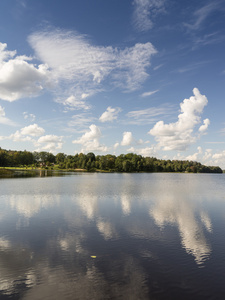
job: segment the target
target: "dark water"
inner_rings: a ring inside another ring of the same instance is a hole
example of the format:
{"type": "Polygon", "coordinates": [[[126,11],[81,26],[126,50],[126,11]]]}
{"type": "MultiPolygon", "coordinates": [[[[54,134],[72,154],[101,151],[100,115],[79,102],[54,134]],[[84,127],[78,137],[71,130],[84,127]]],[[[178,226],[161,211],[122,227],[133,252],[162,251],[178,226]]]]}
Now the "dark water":
{"type": "Polygon", "coordinates": [[[0,179],[0,299],[145,299],[205,299],[225,299],[225,175],[192,174],[66,174],[62,177],[40,177],[0,179]]]}

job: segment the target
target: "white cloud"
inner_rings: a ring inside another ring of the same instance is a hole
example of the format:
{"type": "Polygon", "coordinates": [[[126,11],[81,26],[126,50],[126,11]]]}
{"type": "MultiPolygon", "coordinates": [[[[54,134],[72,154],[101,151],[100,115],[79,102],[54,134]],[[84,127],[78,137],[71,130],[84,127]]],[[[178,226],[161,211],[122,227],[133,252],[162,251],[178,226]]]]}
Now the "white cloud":
{"type": "Polygon", "coordinates": [[[131,145],[134,140],[131,132],[124,132],[123,134],[123,138],[121,142],[122,147],[123,146],[126,146],[131,145]]]}
{"type": "Polygon", "coordinates": [[[12,126],[16,126],[16,124],[5,116],[5,111],[3,107],[1,105],[0,107],[0,124],[2,124],[12,126]]]}
{"type": "Polygon", "coordinates": [[[104,152],[108,150],[107,146],[101,145],[99,141],[102,135],[100,128],[93,124],[89,127],[90,131],[85,132],[79,139],[73,141],[74,144],[80,144],[84,147],[82,152],[83,152],[99,151],[104,152]]]}
{"type": "Polygon", "coordinates": [[[99,121],[104,122],[113,122],[111,121],[116,120],[119,113],[120,111],[121,113],[121,108],[117,107],[116,108],[108,107],[106,111],[100,116],[99,121]]]}
{"type": "Polygon", "coordinates": [[[204,154],[203,158],[203,162],[208,165],[216,166],[220,166],[224,171],[225,169],[225,150],[221,150],[215,153],[214,154],[212,149],[207,149],[204,154]]]}
{"type": "Polygon", "coordinates": [[[15,56],[17,51],[10,51],[6,50],[7,44],[0,43],[0,99],[10,101],[14,101],[19,99],[23,97],[28,97],[37,96],[41,92],[48,81],[48,70],[47,65],[42,64],[37,67],[33,64],[27,62],[32,59],[25,56],[15,56]]]}
{"type": "Polygon", "coordinates": [[[140,149],[137,150],[137,153],[145,157],[148,156],[154,156],[156,155],[156,151],[154,147],[154,146],[150,147],[147,147],[140,149]]]}
{"type": "Polygon", "coordinates": [[[142,157],[146,157],[150,156],[151,157],[156,155],[156,150],[154,146],[151,147],[139,148],[140,149],[132,147],[126,151],[131,152],[144,156],[142,157]]]}
{"type": "Polygon", "coordinates": [[[41,136],[38,140],[36,144],[37,146],[38,144],[41,148],[36,151],[43,151],[55,152],[57,150],[61,149],[63,144],[63,138],[61,136],[51,135],[44,135],[46,136],[41,136]],[[42,145],[43,144],[45,145],[42,145]]]}
{"type": "Polygon", "coordinates": [[[159,64],[161,65],[158,65],[152,69],[155,71],[159,69],[163,66],[163,64],[159,64]]]}
{"type": "Polygon", "coordinates": [[[118,148],[120,144],[117,142],[114,144],[114,149],[117,149],[118,148]]]}
{"type": "Polygon", "coordinates": [[[205,161],[205,162],[209,160],[212,156],[212,149],[206,149],[203,157],[203,161],[205,161]]]}
{"type": "Polygon", "coordinates": [[[31,137],[29,136],[23,136],[19,130],[15,132],[16,133],[10,135],[9,137],[5,137],[4,139],[8,139],[12,140],[16,142],[23,141],[23,142],[28,141],[32,141],[31,137]]]}
{"type": "Polygon", "coordinates": [[[0,117],[5,117],[5,113],[4,108],[0,106],[0,117]]]}
{"type": "Polygon", "coordinates": [[[129,48],[122,49],[92,45],[86,36],[73,32],[69,32],[57,30],[46,31],[33,33],[29,38],[29,42],[34,49],[37,57],[49,66],[58,86],[62,88],[63,94],[65,90],[65,81],[69,91],[77,100],[81,100],[84,95],[89,94],[93,95],[103,89],[102,83],[108,78],[108,83],[121,88],[126,91],[132,91],[139,88],[148,75],[145,69],[150,66],[150,57],[157,52],[151,43],[141,44],[137,44],[129,48]]]}
{"type": "Polygon", "coordinates": [[[16,51],[10,51],[6,50],[7,46],[7,44],[5,43],[1,43],[0,41],[0,61],[1,63],[5,60],[9,59],[15,56],[16,55],[16,51]]]}
{"type": "Polygon", "coordinates": [[[5,139],[10,139],[14,141],[30,141],[34,143],[35,143],[35,139],[34,141],[31,137],[36,137],[41,135],[44,134],[45,130],[37,125],[38,124],[33,124],[16,131],[15,133],[10,135],[9,137],[5,137],[5,139]]]}
{"type": "MultiPolygon", "coordinates": [[[[154,126],[149,132],[149,134],[153,135],[158,143],[159,147],[161,147],[165,150],[177,150],[182,151],[187,149],[189,145],[194,143],[199,138],[199,134],[193,133],[195,126],[200,123],[201,119],[199,115],[203,112],[204,107],[206,106],[208,101],[206,96],[200,94],[199,90],[196,88],[193,89],[194,96],[192,96],[188,99],[186,99],[180,104],[181,112],[178,116],[178,121],[174,123],[166,124],[162,121],[157,122],[154,126]]],[[[207,128],[209,121],[207,118],[204,123],[201,127],[200,133],[204,132],[207,128]]]]}
{"type": "Polygon", "coordinates": [[[38,124],[33,124],[31,125],[30,125],[21,129],[20,132],[23,135],[38,136],[40,136],[44,134],[45,130],[37,125],[38,124]]]}
{"type": "Polygon", "coordinates": [[[74,95],[69,96],[66,100],[62,102],[65,106],[69,107],[70,110],[78,110],[82,109],[86,110],[90,109],[91,106],[84,102],[86,101],[82,100],[88,97],[88,95],[82,94],[81,96],[81,100],[77,99],[76,98],[74,95]]]}
{"type": "Polygon", "coordinates": [[[206,119],[203,121],[204,125],[201,125],[199,129],[199,132],[204,133],[205,133],[208,128],[208,127],[210,124],[210,120],[208,119],[206,119]]]}
{"type": "Polygon", "coordinates": [[[61,137],[54,135],[44,135],[46,136],[41,136],[38,140],[39,143],[57,143],[62,141],[62,137],[61,137]]]}
{"type": "Polygon", "coordinates": [[[135,7],[133,18],[134,25],[137,30],[142,32],[151,29],[153,26],[152,17],[154,18],[159,12],[163,12],[164,10],[164,0],[134,0],[133,3],[135,7]]]}
{"type": "Polygon", "coordinates": [[[198,152],[195,153],[186,157],[185,160],[194,161],[198,161],[199,159],[199,155],[202,154],[202,148],[200,147],[196,148],[198,149],[198,152]]]}
{"type": "Polygon", "coordinates": [[[151,91],[143,93],[142,93],[141,97],[148,97],[158,92],[160,90],[153,90],[155,91],[151,91]]]}

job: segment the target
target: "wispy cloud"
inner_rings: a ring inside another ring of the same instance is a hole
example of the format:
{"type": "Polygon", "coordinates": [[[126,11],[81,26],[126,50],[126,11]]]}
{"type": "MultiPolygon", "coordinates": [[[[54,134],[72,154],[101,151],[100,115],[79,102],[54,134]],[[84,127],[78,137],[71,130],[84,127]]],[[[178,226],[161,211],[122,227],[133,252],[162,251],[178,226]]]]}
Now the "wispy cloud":
{"type": "Polygon", "coordinates": [[[79,132],[88,126],[96,120],[95,118],[91,117],[91,115],[86,113],[80,113],[82,114],[77,114],[72,116],[71,120],[68,122],[68,126],[71,127],[75,128],[76,131],[79,132]]]}
{"type": "MultiPolygon", "coordinates": [[[[146,69],[150,66],[150,57],[157,52],[150,42],[143,44],[139,43],[130,48],[120,49],[111,47],[97,46],[91,43],[87,36],[74,32],[69,32],[54,29],[36,32],[29,36],[28,41],[35,51],[37,58],[49,66],[51,74],[58,86],[60,86],[63,95],[73,96],[77,101],[81,100],[83,95],[92,95],[103,90],[103,86],[112,85],[123,90],[123,91],[128,92],[138,89],[148,76],[146,69]]],[[[66,104],[64,98],[61,103],[66,104]]]]}
{"type": "Polygon", "coordinates": [[[152,18],[154,18],[158,13],[166,11],[165,10],[164,6],[165,0],[134,0],[133,3],[134,7],[133,20],[134,25],[137,30],[141,32],[147,31],[153,27],[153,23],[152,18]]]}
{"type": "Polygon", "coordinates": [[[225,36],[219,32],[217,31],[218,32],[214,32],[207,34],[206,34],[201,37],[196,38],[194,41],[194,45],[193,49],[194,49],[199,46],[205,46],[207,45],[220,43],[224,41],[225,40],[225,36]]]}
{"type": "Polygon", "coordinates": [[[155,71],[159,69],[163,66],[163,64],[159,64],[161,65],[158,65],[152,69],[155,71]]]}
{"type": "Polygon", "coordinates": [[[157,121],[157,117],[161,115],[165,116],[164,117],[169,115],[173,113],[174,111],[174,107],[170,105],[163,105],[165,106],[157,107],[151,107],[146,109],[133,111],[128,112],[126,115],[129,119],[125,121],[130,124],[141,125],[151,124],[157,121]]]}
{"type": "Polygon", "coordinates": [[[200,29],[203,23],[212,13],[220,8],[221,2],[222,1],[212,1],[207,4],[193,12],[192,22],[190,23],[184,23],[184,24],[188,29],[192,30],[196,30],[200,29]]]}
{"type": "Polygon", "coordinates": [[[23,112],[24,119],[27,120],[31,121],[31,122],[35,121],[36,117],[34,114],[30,114],[27,112],[23,112]]]}
{"type": "Polygon", "coordinates": [[[160,90],[156,90],[147,92],[141,94],[141,97],[147,97],[152,95],[158,92],[160,90]]]}
{"type": "Polygon", "coordinates": [[[207,64],[211,63],[211,61],[198,61],[200,62],[196,62],[188,65],[181,68],[180,68],[176,71],[174,72],[183,73],[190,72],[205,66],[207,64]]]}

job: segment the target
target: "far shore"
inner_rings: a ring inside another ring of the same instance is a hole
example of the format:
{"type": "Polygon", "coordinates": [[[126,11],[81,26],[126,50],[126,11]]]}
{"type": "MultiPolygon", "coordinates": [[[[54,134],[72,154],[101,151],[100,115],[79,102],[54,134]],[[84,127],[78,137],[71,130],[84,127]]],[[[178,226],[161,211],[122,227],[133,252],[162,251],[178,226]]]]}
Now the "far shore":
{"type": "MultiPolygon", "coordinates": [[[[97,173],[188,173],[193,174],[193,172],[189,172],[185,171],[181,172],[162,172],[164,171],[158,172],[137,171],[129,172],[119,172],[115,170],[108,170],[94,169],[90,170],[79,168],[71,169],[73,168],[66,169],[62,169],[55,167],[49,167],[45,168],[37,167],[0,167],[0,176],[14,175],[13,174],[14,172],[19,171],[51,171],[70,172],[78,172],[97,173]]],[[[203,173],[196,173],[199,174],[205,174],[203,173]]],[[[225,170],[223,170],[223,173],[225,173],[225,170]]],[[[213,173],[209,173],[207,174],[211,174],[213,173]]],[[[219,173],[214,173],[217,174],[219,173]]]]}

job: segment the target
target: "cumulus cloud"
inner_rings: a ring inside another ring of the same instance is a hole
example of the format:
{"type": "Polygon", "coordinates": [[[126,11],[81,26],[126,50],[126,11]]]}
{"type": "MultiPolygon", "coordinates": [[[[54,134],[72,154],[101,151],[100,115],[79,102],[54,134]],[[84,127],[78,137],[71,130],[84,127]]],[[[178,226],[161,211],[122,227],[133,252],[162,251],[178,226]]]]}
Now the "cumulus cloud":
{"type": "Polygon", "coordinates": [[[16,131],[13,135],[12,133],[9,137],[4,137],[4,139],[10,139],[14,141],[30,141],[35,143],[35,139],[34,141],[31,137],[36,137],[41,135],[44,134],[45,130],[37,125],[38,124],[33,124],[16,131]]]}
{"type": "Polygon", "coordinates": [[[156,154],[156,148],[155,150],[154,146],[150,147],[147,147],[139,149],[136,150],[136,153],[145,157],[149,156],[152,157],[150,156],[155,156],[156,154]]]}
{"type": "Polygon", "coordinates": [[[204,165],[213,166],[218,166],[222,168],[223,169],[225,169],[225,150],[218,151],[210,149],[202,149],[202,147],[197,147],[198,151],[197,152],[193,154],[188,156],[180,155],[180,153],[173,158],[174,159],[190,160],[194,161],[198,161],[204,164],[204,165]]]}
{"type": "Polygon", "coordinates": [[[210,120],[209,119],[205,119],[203,122],[204,124],[200,126],[199,131],[199,132],[204,133],[205,133],[208,128],[208,127],[210,124],[210,120]]]}
{"type": "Polygon", "coordinates": [[[149,134],[153,135],[158,143],[158,146],[163,148],[163,150],[174,150],[183,151],[187,149],[189,145],[194,143],[199,138],[200,134],[205,132],[209,124],[209,119],[204,120],[204,125],[200,126],[198,134],[193,132],[196,125],[200,123],[201,120],[200,115],[203,111],[204,107],[206,106],[208,101],[206,96],[202,95],[197,88],[193,89],[194,96],[192,96],[188,99],[184,99],[182,103],[180,104],[181,112],[178,116],[178,121],[174,123],[166,124],[162,121],[157,122],[154,126],[149,132],[149,134]]]}
{"type": "Polygon", "coordinates": [[[28,39],[30,44],[35,51],[36,55],[39,59],[50,67],[52,75],[59,86],[65,90],[65,81],[67,88],[77,100],[81,100],[83,94],[95,94],[103,89],[102,83],[108,79],[108,83],[127,91],[132,91],[138,88],[148,76],[146,68],[150,66],[150,57],[157,52],[151,43],[137,44],[132,47],[123,49],[114,48],[109,46],[107,47],[92,45],[87,36],[79,34],[76,32],[69,32],[58,30],[45,31],[33,33],[28,39]]]}
{"type": "Polygon", "coordinates": [[[132,134],[132,132],[124,132],[123,134],[123,138],[121,142],[122,147],[123,146],[126,146],[131,145],[134,140],[132,134]]]}
{"type": "Polygon", "coordinates": [[[119,112],[121,112],[121,108],[117,107],[117,108],[108,107],[106,111],[100,116],[99,121],[102,122],[111,122],[117,119],[119,112]]]}
{"type": "Polygon", "coordinates": [[[19,130],[7,137],[1,137],[1,139],[9,139],[18,142],[28,142],[26,141],[33,143],[34,146],[39,147],[35,150],[38,151],[43,151],[54,152],[59,149],[61,149],[63,144],[63,138],[60,136],[52,135],[48,135],[42,136],[45,132],[45,130],[37,125],[38,124],[33,124],[19,130]],[[35,137],[40,137],[36,140],[35,137]]]}
{"type": "Polygon", "coordinates": [[[21,141],[24,142],[28,141],[32,141],[32,138],[29,136],[23,136],[19,130],[18,129],[15,133],[10,135],[11,136],[5,137],[3,138],[5,139],[9,139],[15,141],[13,142],[17,142],[21,141]]]}
{"type": "Polygon", "coordinates": [[[103,152],[107,151],[109,149],[105,146],[100,144],[100,141],[99,141],[102,135],[100,128],[93,124],[89,127],[90,130],[85,133],[78,139],[73,141],[74,144],[81,144],[83,147],[82,152],[100,151],[103,152]]]}
{"type": "Polygon", "coordinates": [[[203,160],[204,164],[210,165],[217,166],[221,167],[224,171],[225,169],[225,150],[218,151],[214,152],[213,151],[212,149],[206,149],[204,153],[203,160]]]}
{"type": "Polygon", "coordinates": [[[115,148],[113,149],[117,149],[118,148],[120,144],[117,142],[116,142],[113,147],[115,148]]]}
{"type": "Polygon", "coordinates": [[[200,153],[201,155],[202,153],[202,149],[200,146],[196,149],[198,149],[198,152],[195,153],[186,157],[185,159],[191,161],[198,161],[200,153]]]}
{"type": "Polygon", "coordinates": [[[38,136],[40,136],[44,134],[45,130],[37,125],[38,124],[33,124],[31,125],[30,125],[21,129],[20,132],[23,135],[38,136]]]}
{"type": "Polygon", "coordinates": [[[57,150],[61,149],[63,144],[63,138],[61,136],[51,135],[44,135],[46,136],[41,136],[38,140],[36,144],[40,146],[41,146],[41,148],[37,150],[39,151],[46,150],[44,151],[55,152],[57,150]]]}
{"type": "Polygon", "coordinates": [[[16,51],[7,51],[7,44],[0,43],[0,99],[10,101],[14,101],[19,99],[23,97],[30,97],[37,96],[41,92],[48,81],[48,69],[47,65],[43,64],[37,66],[29,62],[31,58],[24,56],[16,56],[16,51]]]}
{"type": "Polygon", "coordinates": [[[164,0],[134,0],[133,2],[134,6],[133,21],[135,27],[138,31],[143,32],[148,30],[152,28],[153,26],[152,18],[153,18],[159,13],[164,11],[164,0]]]}

